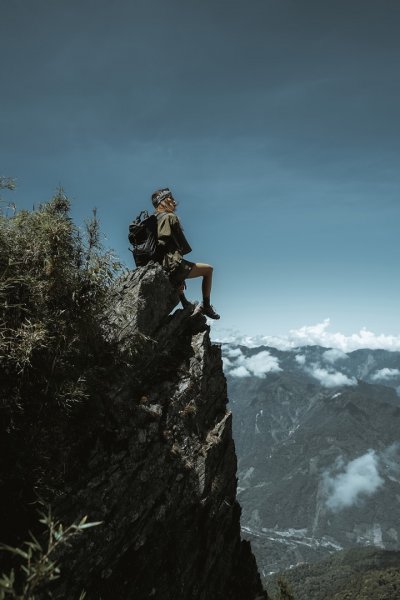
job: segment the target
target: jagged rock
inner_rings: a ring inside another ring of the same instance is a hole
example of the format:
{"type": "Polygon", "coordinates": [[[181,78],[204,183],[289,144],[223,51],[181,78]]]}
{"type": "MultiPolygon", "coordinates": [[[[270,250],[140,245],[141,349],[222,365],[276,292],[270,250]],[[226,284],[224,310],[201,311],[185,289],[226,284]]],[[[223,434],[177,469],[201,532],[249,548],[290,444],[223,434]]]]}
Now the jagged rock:
{"type": "Polygon", "coordinates": [[[160,324],[178,303],[179,299],[176,289],[171,285],[167,276],[159,264],[150,262],[149,265],[129,272],[117,280],[110,294],[110,308],[107,318],[107,323],[117,338],[120,344],[124,344],[128,339],[135,337],[138,333],[145,336],[153,336],[160,324]]]}
{"type": "MultiPolygon", "coordinates": [[[[129,350],[137,359],[133,366],[107,375],[101,400],[86,415],[87,437],[77,470],[71,473],[67,489],[54,503],[55,513],[65,520],[75,519],[78,514],[89,514],[89,520],[102,521],[102,525],[91,530],[68,550],[64,551],[62,576],[54,592],[55,598],[75,598],[85,588],[89,600],[139,600],[150,598],[166,600],[251,600],[266,598],[249,543],[240,539],[240,508],[236,500],[236,458],[232,434],[232,418],[226,408],[227,394],[219,347],[211,344],[205,318],[200,315],[193,319],[188,308],[168,315],[178,299],[161,269],[155,264],[127,276],[113,289],[106,329],[122,352],[129,350]]],[[[76,433],[71,430],[71,444],[77,443],[76,433]]]]}

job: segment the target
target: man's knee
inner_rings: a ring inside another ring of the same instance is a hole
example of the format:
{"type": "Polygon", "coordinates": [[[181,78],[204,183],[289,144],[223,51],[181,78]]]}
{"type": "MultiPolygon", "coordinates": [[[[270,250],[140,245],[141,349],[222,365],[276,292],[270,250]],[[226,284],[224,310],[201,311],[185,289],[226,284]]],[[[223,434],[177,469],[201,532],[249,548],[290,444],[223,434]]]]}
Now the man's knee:
{"type": "Polygon", "coordinates": [[[211,265],[204,263],[195,263],[190,273],[189,272],[188,278],[197,277],[201,276],[202,277],[211,277],[213,272],[213,268],[211,265]]]}

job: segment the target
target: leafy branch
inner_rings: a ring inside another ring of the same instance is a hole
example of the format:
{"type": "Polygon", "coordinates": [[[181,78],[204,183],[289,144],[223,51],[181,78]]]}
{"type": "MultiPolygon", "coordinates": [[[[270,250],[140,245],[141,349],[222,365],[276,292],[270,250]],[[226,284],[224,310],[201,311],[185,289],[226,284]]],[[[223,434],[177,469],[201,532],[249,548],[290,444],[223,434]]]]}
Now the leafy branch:
{"type": "Polygon", "coordinates": [[[16,186],[15,180],[14,179],[10,177],[0,176],[0,189],[3,189],[14,190],[16,186]]]}
{"type": "MultiPolygon", "coordinates": [[[[36,600],[38,592],[50,583],[60,577],[60,567],[55,555],[58,548],[64,545],[70,545],[71,539],[81,534],[84,530],[101,524],[101,522],[87,522],[86,516],[65,528],[59,520],[54,519],[49,508],[47,513],[39,512],[40,517],[39,522],[45,525],[47,529],[47,540],[42,543],[30,532],[30,540],[25,542],[21,548],[0,544],[0,549],[13,555],[18,558],[21,563],[16,573],[13,568],[9,574],[2,574],[0,578],[0,600],[11,598],[15,600],[36,600]]],[[[83,600],[86,592],[82,592],[78,600],[83,600]]]]}

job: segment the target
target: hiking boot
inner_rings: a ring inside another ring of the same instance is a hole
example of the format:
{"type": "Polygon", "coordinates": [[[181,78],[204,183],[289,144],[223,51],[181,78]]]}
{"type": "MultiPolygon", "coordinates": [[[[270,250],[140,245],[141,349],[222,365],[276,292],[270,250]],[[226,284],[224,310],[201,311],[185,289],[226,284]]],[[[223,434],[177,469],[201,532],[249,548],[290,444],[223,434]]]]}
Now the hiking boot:
{"type": "Polygon", "coordinates": [[[205,307],[203,303],[200,303],[195,309],[193,313],[193,315],[200,313],[212,319],[216,320],[220,319],[220,314],[216,313],[212,305],[208,305],[206,306],[205,307]]]}

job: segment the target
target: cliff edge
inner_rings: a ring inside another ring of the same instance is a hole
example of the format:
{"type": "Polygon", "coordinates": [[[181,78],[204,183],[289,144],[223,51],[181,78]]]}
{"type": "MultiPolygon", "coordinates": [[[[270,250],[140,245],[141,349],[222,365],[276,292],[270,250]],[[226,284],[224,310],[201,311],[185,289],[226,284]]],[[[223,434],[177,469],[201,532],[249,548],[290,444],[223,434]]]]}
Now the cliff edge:
{"type": "MultiPolygon", "coordinates": [[[[188,309],[171,312],[179,300],[159,265],[151,264],[119,278],[111,290],[102,326],[103,338],[119,360],[105,360],[93,376],[97,384],[90,395],[67,415],[52,433],[40,428],[40,477],[35,476],[35,457],[26,458],[29,453],[29,441],[18,437],[18,456],[23,458],[28,491],[23,494],[27,499],[35,493],[50,503],[57,518],[68,524],[83,515],[102,523],[59,551],[57,557],[61,565],[61,576],[51,587],[53,598],[78,598],[84,589],[89,600],[139,600],[150,598],[166,600],[253,600],[266,598],[249,543],[240,539],[240,508],[236,500],[236,458],[232,434],[232,416],[226,409],[227,395],[219,347],[210,343],[209,330],[203,315],[192,316],[188,309]]],[[[21,497],[17,488],[7,511],[18,513],[15,501],[21,497]]],[[[30,526],[32,515],[25,516],[26,525],[30,526]]]]}

